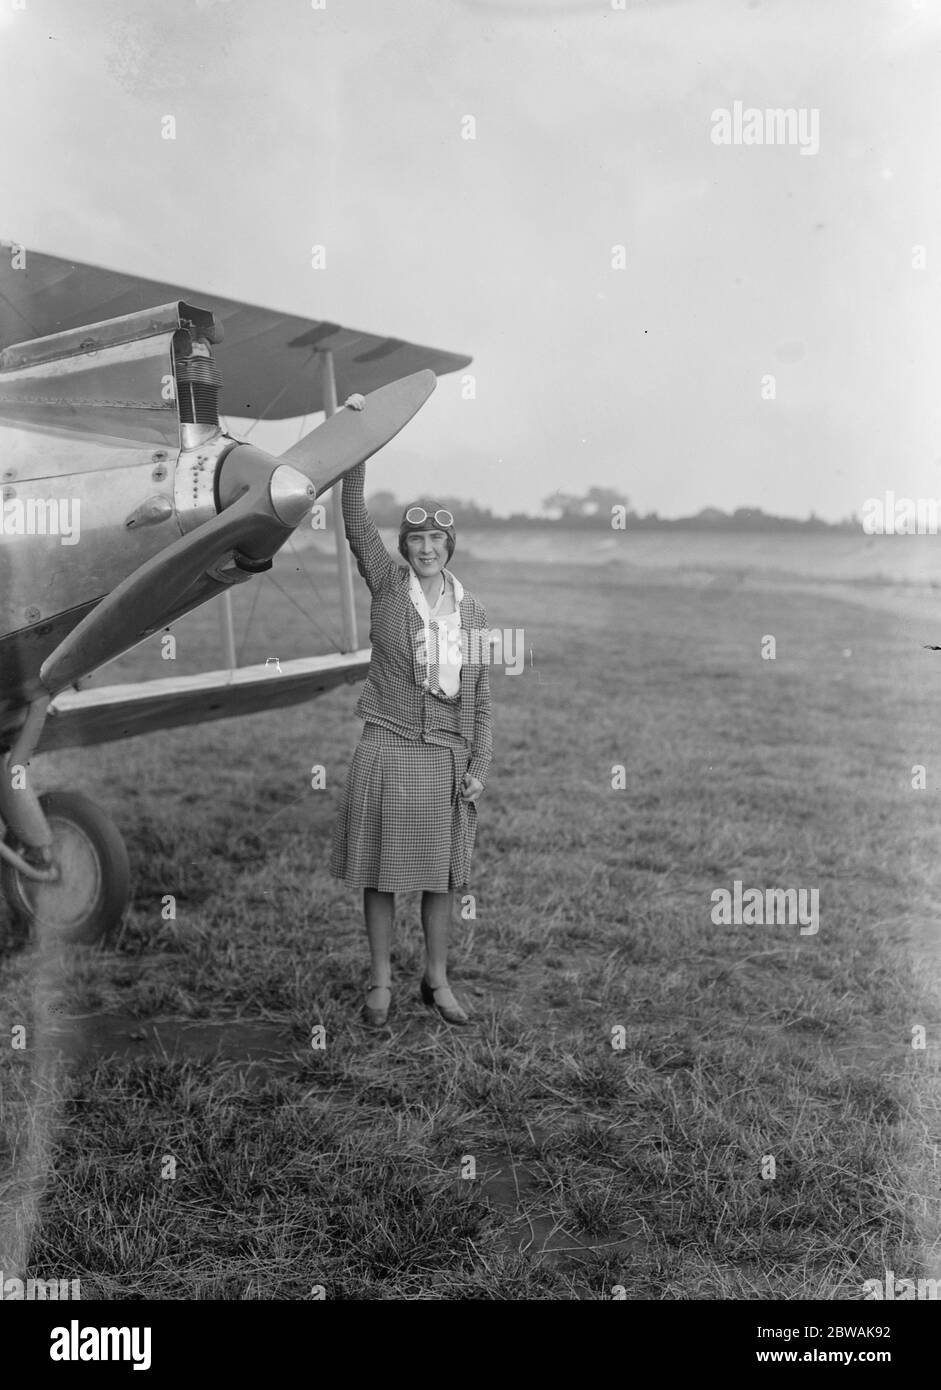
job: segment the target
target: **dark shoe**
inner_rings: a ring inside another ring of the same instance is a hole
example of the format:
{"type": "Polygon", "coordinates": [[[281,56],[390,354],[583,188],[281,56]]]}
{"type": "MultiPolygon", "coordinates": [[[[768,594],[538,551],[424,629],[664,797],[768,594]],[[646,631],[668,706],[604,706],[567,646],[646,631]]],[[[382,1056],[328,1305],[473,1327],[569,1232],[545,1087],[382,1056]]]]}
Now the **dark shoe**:
{"type": "Polygon", "coordinates": [[[371,985],[367,991],[366,998],[362,1012],[364,1021],[370,1028],[381,1028],[386,1025],[391,1001],[391,986],[377,985],[371,985]],[[371,1007],[368,1001],[371,994],[384,990],[389,993],[389,1003],[383,1008],[371,1007]]]}
{"type": "Polygon", "coordinates": [[[420,998],[425,1004],[436,1011],[440,1017],[450,1024],[460,1026],[467,1025],[470,1020],[465,1011],[461,1007],[453,1008],[439,1004],[436,1000],[435,995],[445,989],[450,989],[450,985],[440,986],[433,990],[428,984],[424,976],[421,981],[420,998]]]}

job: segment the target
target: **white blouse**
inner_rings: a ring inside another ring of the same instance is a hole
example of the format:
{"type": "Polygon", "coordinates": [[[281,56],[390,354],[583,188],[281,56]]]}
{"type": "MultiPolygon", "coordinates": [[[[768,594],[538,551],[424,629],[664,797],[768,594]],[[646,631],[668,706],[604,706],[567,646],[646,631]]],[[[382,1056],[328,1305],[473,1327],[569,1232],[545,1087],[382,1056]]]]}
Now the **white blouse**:
{"type": "Polygon", "coordinates": [[[421,615],[427,632],[434,627],[435,635],[430,642],[426,639],[426,649],[433,658],[435,650],[435,637],[440,658],[438,666],[438,688],[442,694],[453,697],[459,693],[462,656],[459,634],[460,630],[459,602],[463,592],[457,593],[458,582],[449,572],[443,571],[445,582],[441,595],[433,607],[429,606],[416,576],[412,573],[410,580],[413,602],[421,615]]]}

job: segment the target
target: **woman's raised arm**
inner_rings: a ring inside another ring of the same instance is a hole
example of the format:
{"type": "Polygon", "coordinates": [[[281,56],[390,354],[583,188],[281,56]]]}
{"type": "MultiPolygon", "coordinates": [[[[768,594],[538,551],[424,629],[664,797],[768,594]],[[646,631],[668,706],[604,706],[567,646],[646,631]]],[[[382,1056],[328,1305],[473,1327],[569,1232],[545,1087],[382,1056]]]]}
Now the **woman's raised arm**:
{"type": "Polygon", "coordinates": [[[386,548],[365,504],[364,493],[365,463],[360,463],[344,475],[342,486],[342,510],[346,536],[357,562],[358,569],[373,595],[385,586],[399,566],[386,548]]]}

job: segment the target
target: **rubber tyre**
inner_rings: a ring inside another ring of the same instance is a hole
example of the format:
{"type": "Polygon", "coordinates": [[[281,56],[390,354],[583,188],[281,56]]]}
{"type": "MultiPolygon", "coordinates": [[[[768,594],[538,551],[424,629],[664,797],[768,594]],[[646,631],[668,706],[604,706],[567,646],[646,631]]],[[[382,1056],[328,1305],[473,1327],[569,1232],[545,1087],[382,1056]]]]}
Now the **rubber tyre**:
{"type": "Polygon", "coordinates": [[[118,927],[126,910],[130,895],[130,867],[126,846],[113,820],[84,793],[52,790],[39,798],[53,834],[53,859],[63,869],[63,878],[54,885],[27,880],[6,860],[0,861],[0,886],[15,918],[36,934],[51,933],[63,942],[88,944],[107,939],[118,927]]]}

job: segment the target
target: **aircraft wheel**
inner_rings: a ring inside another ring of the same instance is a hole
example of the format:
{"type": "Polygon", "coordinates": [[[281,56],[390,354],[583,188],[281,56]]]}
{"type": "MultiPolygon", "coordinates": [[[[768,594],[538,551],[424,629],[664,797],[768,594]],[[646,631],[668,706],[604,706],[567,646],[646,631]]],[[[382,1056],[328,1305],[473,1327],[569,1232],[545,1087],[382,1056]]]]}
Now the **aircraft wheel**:
{"type": "Polygon", "coordinates": [[[127,851],[118,829],[106,813],[81,792],[50,791],[39,798],[53,835],[52,856],[61,873],[58,881],[48,883],[29,880],[5,860],[0,861],[0,884],[15,916],[35,931],[47,932],[67,943],[91,943],[108,937],[119,925],[130,897],[130,869],[127,851]]]}

